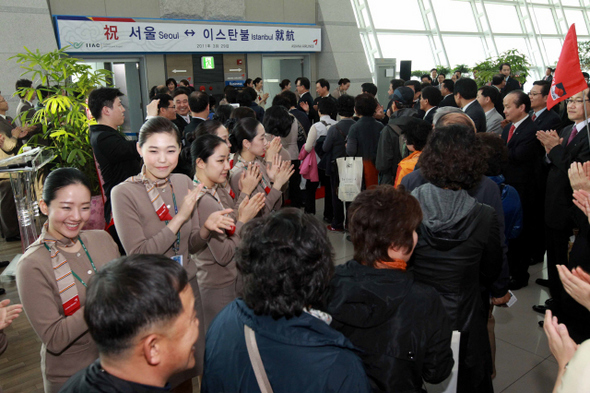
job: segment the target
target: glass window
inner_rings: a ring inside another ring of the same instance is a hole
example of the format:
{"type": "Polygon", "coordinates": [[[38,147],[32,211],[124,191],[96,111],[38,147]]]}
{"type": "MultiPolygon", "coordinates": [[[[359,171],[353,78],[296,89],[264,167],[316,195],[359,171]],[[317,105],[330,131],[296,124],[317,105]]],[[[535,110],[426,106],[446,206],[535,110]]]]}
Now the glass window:
{"type": "Polygon", "coordinates": [[[557,34],[557,30],[554,22],[554,18],[551,10],[547,8],[538,8],[532,7],[530,8],[535,28],[536,33],[547,34],[557,34]]]}
{"type": "Polygon", "coordinates": [[[416,1],[404,1],[378,0],[373,0],[368,2],[374,24],[376,29],[416,30],[423,30],[425,29],[419,6],[416,1]]]}
{"type": "Polygon", "coordinates": [[[442,31],[478,32],[477,27],[470,4],[466,2],[455,1],[451,0],[434,0],[432,2],[435,13],[437,17],[439,28],[442,31]]]}
{"type": "Polygon", "coordinates": [[[486,57],[483,45],[481,39],[478,37],[454,37],[444,36],[443,38],[449,61],[452,67],[459,64],[466,64],[471,67],[477,62],[483,61],[486,57]]]}
{"type": "Polygon", "coordinates": [[[576,10],[565,10],[566,19],[569,25],[575,24],[576,31],[577,35],[588,35],[588,30],[584,18],[582,11],[576,10]]]}
{"type": "Polygon", "coordinates": [[[485,4],[486,9],[489,21],[491,25],[493,33],[522,33],[522,32],[515,6],[508,6],[493,4],[485,4]]]}
{"type": "Polygon", "coordinates": [[[561,51],[563,45],[561,40],[556,38],[542,38],[542,44],[547,55],[548,60],[551,65],[557,64],[561,51]]]}
{"type": "Polygon", "coordinates": [[[392,34],[379,34],[378,37],[384,58],[396,58],[398,65],[401,60],[412,60],[412,70],[429,70],[435,65],[433,56],[431,52],[427,36],[402,35],[392,34]],[[418,48],[422,48],[422,50],[415,50],[418,48]]]}

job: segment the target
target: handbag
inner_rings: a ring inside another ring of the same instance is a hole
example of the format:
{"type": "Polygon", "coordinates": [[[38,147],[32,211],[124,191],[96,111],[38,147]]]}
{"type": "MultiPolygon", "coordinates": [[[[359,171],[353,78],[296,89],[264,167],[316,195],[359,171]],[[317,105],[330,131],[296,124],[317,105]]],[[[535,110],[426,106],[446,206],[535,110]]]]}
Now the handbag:
{"type": "Polygon", "coordinates": [[[341,157],[336,160],[338,168],[339,181],[340,181],[338,189],[338,198],[344,202],[351,202],[361,191],[363,176],[363,161],[362,157],[341,157]]]}
{"type": "Polygon", "coordinates": [[[273,391],[267,376],[258,348],[255,336],[255,332],[248,326],[244,324],[244,330],[245,338],[247,349],[251,364],[253,368],[261,393],[273,393],[273,391]]]}

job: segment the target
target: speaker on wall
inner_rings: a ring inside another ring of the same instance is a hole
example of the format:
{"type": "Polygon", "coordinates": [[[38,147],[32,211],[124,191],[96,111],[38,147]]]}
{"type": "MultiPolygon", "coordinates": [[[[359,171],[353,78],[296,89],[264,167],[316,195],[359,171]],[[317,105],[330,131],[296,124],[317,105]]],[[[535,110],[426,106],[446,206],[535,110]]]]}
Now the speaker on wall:
{"type": "Polygon", "coordinates": [[[411,61],[400,61],[400,78],[404,80],[405,81],[407,81],[411,79],[411,61]]]}

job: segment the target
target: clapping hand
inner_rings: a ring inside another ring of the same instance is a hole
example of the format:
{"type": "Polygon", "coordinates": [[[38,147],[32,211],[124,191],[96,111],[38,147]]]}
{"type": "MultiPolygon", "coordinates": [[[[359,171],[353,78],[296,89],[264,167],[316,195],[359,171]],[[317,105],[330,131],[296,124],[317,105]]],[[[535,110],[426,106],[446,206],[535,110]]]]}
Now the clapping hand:
{"type": "Polygon", "coordinates": [[[586,168],[590,167],[590,166],[585,164],[590,164],[590,162],[586,162],[584,165],[577,162],[573,162],[568,170],[568,174],[570,181],[571,186],[574,191],[581,190],[588,192],[590,192],[590,178],[588,177],[586,168]]]}
{"type": "Polygon", "coordinates": [[[557,265],[560,278],[566,291],[572,298],[585,307],[590,311],[590,276],[581,267],[574,268],[571,273],[566,266],[561,265],[557,265]]]}
{"type": "Polygon", "coordinates": [[[278,170],[275,174],[273,188],[274,188],[280,191],[283,186],[288,182],[290,178],[294,173],[294,167],[289,161],[285,161],[281,163],[281,164],[278,170]]]}
{"type": "Polygon", "coordinates": [[[233,213],[233,209],[224,209],[213,213],[209,216],[204,224],[205,228],[210,231],[215,231],[219,233],[224,233],[224,230],[231,230],[234,225],[234,220],[226,215],[233,213]]]}
{"type": "Polygon", "coordinates": [[[274,137],[270,143],[266,151],[265,158],[267,162],[272,162],[275,156],[279,154],[282,148],[282,145],[280,137],[274,137]]]}
{"type": "Polygon", "coordinates": [[[238,222],[246,223],[257,215],[260,210],[264,207],[265,201],[265,197],[263,193],[258,193],[251,198],[247,197],[243,200],[238,209],[238,222]]]}
{"type": "Polygon", "coordinates": [[[240,192],[250,195],[254,191],[261,180],[262,176],[259,166],[249,163],[247,169],[243,171],[239,180],[239,186],[240,192]]]}
{"type": "Polygon", "coordinates": [[[6,328],[19,316],[22,311],[22,304],[16,304],[9,307],[10,299],[6,299],[0,302],[0,331],[6,328]]]}

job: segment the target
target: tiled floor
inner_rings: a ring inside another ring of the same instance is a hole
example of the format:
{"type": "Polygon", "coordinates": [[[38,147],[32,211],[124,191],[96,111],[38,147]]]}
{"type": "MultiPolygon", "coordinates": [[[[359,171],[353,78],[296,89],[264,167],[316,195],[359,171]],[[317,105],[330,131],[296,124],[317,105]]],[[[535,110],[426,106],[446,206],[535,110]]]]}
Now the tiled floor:
{"type": "MultiPolygon", "coordinates": [[[[495,392],[520,393],[548,393],[552,391],[557,369],[557,364],[551,355],[543,329],[539,328],[537,323],[543,317],[531,310],[531,305],[541,303],[549,297],[547,291],[534,283],[535,279],[546,276],[544,265],[538,264],[529,268],[531,276],[529,286],[515,292],[518,302],[512,308],[496,308],[494,312],[496,320],[496,360],[497,376],[494,381],[495,392]]],[[[27,386],[11,383],[11,388],[6,390],[12,392],[38,392],[40,387],[40,376],[38,354],[39,345],[25,316],[18,319],[16,326],[10,327],[9,337],[12,341],[12,346],[0,361],[0,379],[22,379],[27,381],[27,386]],[[13,352],[16,357],[26,349],[18,346],[30,346],[34,346],[27,362],[10,365],[8,359],[13,352]]],[[[334,248],[335,264],[341,264],[353,258],[353,248],[344,233],[327,233],[334,248]]],[[[20,250],[15,247],[8,248],[6,243],[0,240],[0,257],[7,259],[20,250]]],[[[5,285],[14,301],[18,301],[14,283],[5,285]]],[[[323,212],[323,200],[318,200],[317,215],[320,220],[323,212]]],[[[0,386],[9,381],[0,381],[0,386]]]]}
{"type": "MultiPolygon", "coordinates": [[[[545,264],[537,264],[529,268],[530,277],[529,286],[514,292],[518,300],[511,308],[495,308],[494,314],[496,321],[495,331],[496,337],[496,363],[497,375],[493,382],[495,392],[518,393],[548,393],[552,392],[557,372],[557,364],[551,354],[543,329],[538,326],[538,321],[542,320],[543,316],[533,311],[531,306],[535,304],[542,304],[549,296],[546,289],[535,284],[536,278],[546,278],[546,271],[545,264]]],[[[334,248],[336,265],[344,263],[353,258],[353,250],[352,243],[346,240],[346,234],[330,232],[328,235],[334,248]]],[[[321,219],[323,208],[321,201],[318,201],[317,217],[321,219]]]]}

